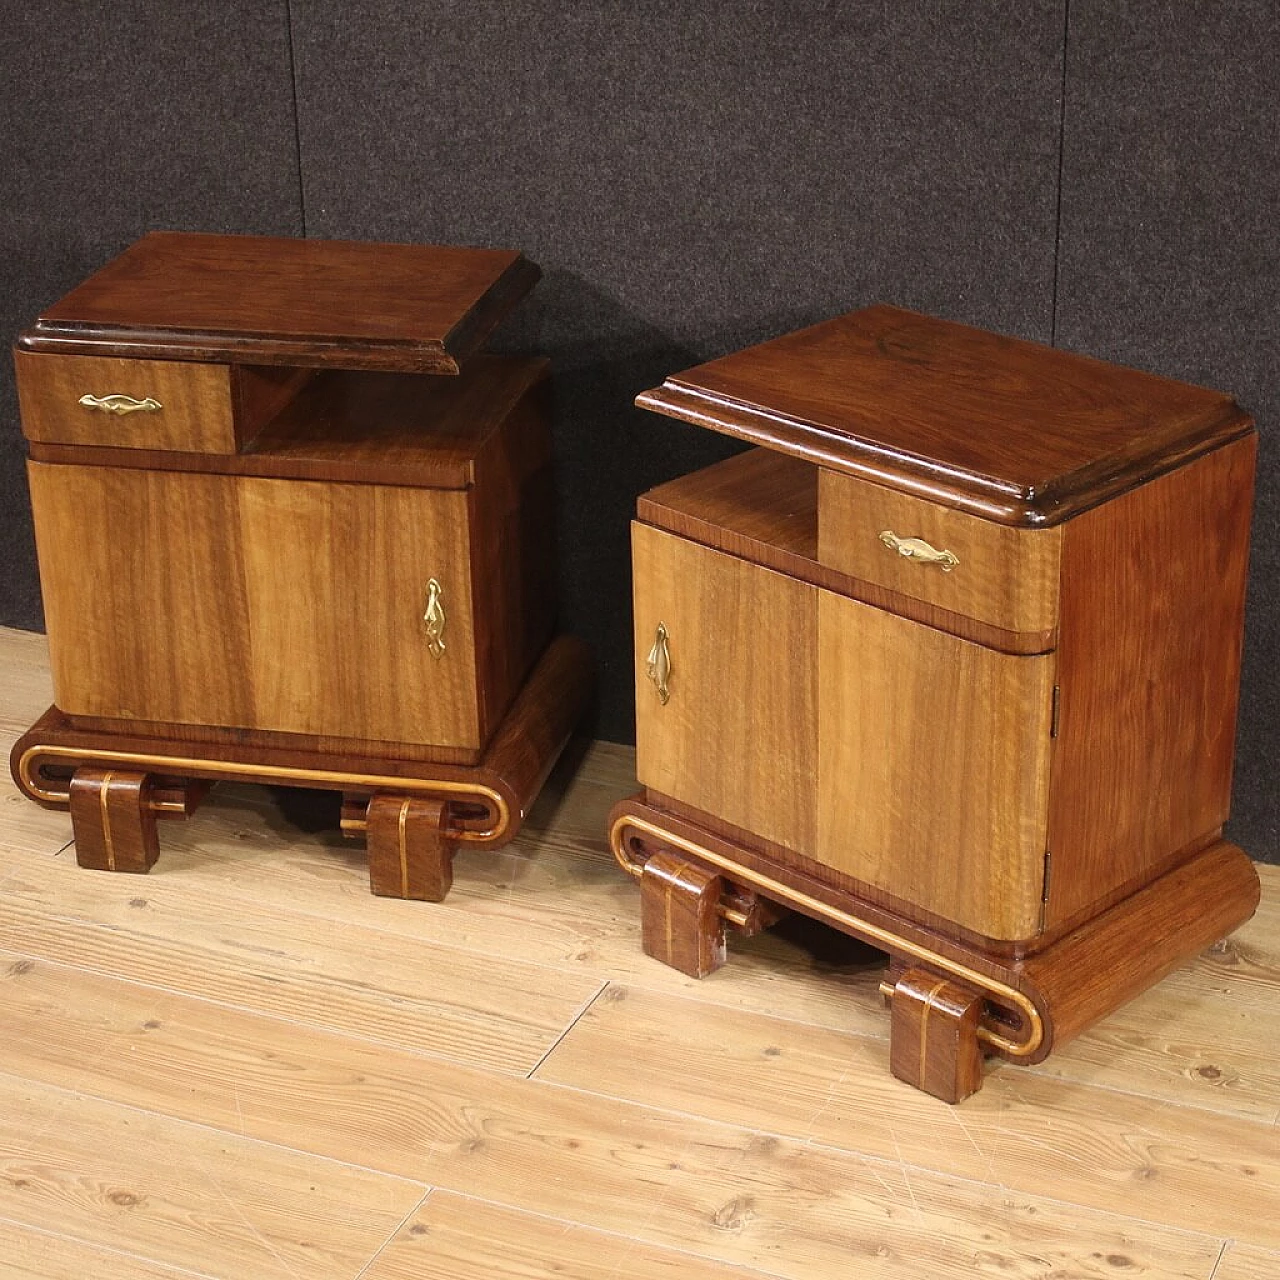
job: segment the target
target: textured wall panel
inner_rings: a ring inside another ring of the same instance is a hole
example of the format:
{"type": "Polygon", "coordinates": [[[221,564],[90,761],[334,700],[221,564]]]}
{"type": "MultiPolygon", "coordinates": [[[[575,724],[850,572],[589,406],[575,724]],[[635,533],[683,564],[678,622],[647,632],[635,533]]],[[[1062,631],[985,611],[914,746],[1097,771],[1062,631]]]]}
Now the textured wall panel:
{"type": "MultiPolygon", "coordinates": [[[[0,29],[0,75],[5,105],[0,174],[0,260],[3,264],[0,323],[6,346],[38,312],[144,232],[155,227],[296,234],[302,230],[285,4],[235,0],[214,4],[190,0],[124,0],[120,3],[63,2],[6,6],[0,29]]],[[[6,354],[0,370],[0,623],[38,628],[41,619],[12,366],[6,354]]]]}
{"type": "Polygon", "coordinates": [[[1275,225],[1280,199],[1280,14],[1272,0],[1216,5],[1159,4],[1120,6],[1095,0],[1071,0],[1057,318],[1057,344],[1231,392],[1256,415],[1262,435],[1254,532],[1233,820],[1229,832],[1256,856],[1280,854],[1275,768],[1280,756],[1280,686],[1274,670],[1280,639],[1280,376],[1277,363],[1276,315],[1280,300],[1280,242],[1275,225]]]}
{"type": "Polygon", "coordinates": [[[1061,0],[992,7],[961,3],[750,5],[719,3],[552,4],[528,0],[483,7],[456,0],[411,5],[389,0],[354,7],[336,0],[295,0],[293,11],[303,175],[309,234],[520,246],[547,275],[504,342],[550,353],[556,367],[564,622],[592,642],[603,664],[602,736],[625,740],[633,734],[628,526],[637,491],[731,451],[728,441],[632,409],[633,395],[675,369],[879,298],[1047,341],[1050,331],[1063,19],[1061,0]]]}

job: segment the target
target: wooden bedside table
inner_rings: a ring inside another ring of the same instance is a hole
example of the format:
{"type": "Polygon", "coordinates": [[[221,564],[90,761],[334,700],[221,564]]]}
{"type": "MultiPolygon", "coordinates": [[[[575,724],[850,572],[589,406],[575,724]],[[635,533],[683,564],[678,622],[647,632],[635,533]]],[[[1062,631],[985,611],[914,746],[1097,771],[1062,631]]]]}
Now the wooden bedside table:
{"type": "Polygon", "coordinates": [[[18,785],[41,804],[69,806],[81,866],[145,872],[157,857],[156,817],[187,815],[213,780],[232,779],[343,791],[343,831],[366,836],[374,893],[438,901],[448,890],[455,846],[510,840],[583,709],[591,678],[582,644],[552,635],[555,609],[551,453],[545,361],[476,354],[491,330],[536,282],[539,271],[516,252],[153,232],[44,313],[18,340],[16,360],[56,704],[16,745],[11,762],[18,785]]]}
{"type": "Polygon", "coordinates": [[[1031,1063],[1245,921],[1257,906],[1258,878],[1248,857],[1220,836],[1229,806],[1255,449],[1253,424],[1228,396],[885,306],[875,306],[695,368],[638,397],[641,406],[764,445],[643,495],[633,529],[639,778],[646,791],[614,809],[610,834],[616,857],[639,881],[647,952],[699,977],[723,962],[725,924],[751,932],[788,907],[827,922],[888,952],[894,1074],[951,1102],[980,1087],[982,1052],[1031,1063]]]}

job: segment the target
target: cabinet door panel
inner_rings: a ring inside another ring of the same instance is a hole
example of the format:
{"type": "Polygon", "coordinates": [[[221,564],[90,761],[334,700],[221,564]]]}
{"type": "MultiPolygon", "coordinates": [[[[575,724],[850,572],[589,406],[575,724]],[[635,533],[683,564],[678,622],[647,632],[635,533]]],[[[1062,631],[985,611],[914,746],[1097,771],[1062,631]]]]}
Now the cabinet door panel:
{"type": "Polygon", "coordinates": [[[815,833],[817,740],[816,685],[817,588],[639,523],[633,525],[638,771],[642,783],[774,842],[802,850],[812,849],[815,833]],[[646,674],[646,662],[659,622],[666,626],[671,664],[669,701],[664,705],[646,674]]]}
{"type": "Polygon", "coordinates": [[[465,492],[251,478],[241,480],[239,508],[251,637],[252,680],[256,728],[377,740],[480,747],[465,492]],[[431,653],[423,622],[430,579],[441,583],[444,652],[437,658],[431,653]]]}
{"type": "Polygon", "coordinates": [[[1003,654],[825,591],[819,603],[819,667],[820,689],[818,860],[839,871],[987,937],[1009,940],[1033,937],[1039,930],[1046,828],[1054,655],[1022,656],[1003,654]]]}
{"type": "Polygon", "coordinates": [[[30,473],[57,706],[72,715],[197,724],[473,748],[480,746],[465,492],[32,463],[30,473]],[[432,656],[422,620],[431,578],[442,584],[444,654],[432,656]]]}
{"type": "Polygon", "coordinates": [[[235,492],[224,477],[30,462],[28,467],[56,704],[73,715],[243,726],[253,724],[253,693],[246,664],[249,622],[242,574],[235,492]]]}

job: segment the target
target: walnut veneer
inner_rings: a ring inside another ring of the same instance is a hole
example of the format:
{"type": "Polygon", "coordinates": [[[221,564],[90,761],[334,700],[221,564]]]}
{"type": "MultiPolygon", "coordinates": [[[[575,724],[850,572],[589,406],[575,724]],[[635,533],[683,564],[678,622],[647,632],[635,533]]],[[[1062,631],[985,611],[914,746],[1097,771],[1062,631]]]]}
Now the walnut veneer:
{"type": "Polygon", "coordinates": [[[241,777],[343,790],[345,831],[367,834],[374,891],[405,897],[441,897],[449,885],[448,861],[459,840],[494,843],[511,837],[582,707],[590,677],[581,645],[552,637],[554,616],[551,450],[545,361],[473,354],[491,328],[538,278],[519,253],[153,232],[47,311],[21,338],[15,351],[56,703],[13,752],[18,784],[44,804],[69,804],[83,864],[146,871],[156,855],[155,817],[189,812],[202,780],[241,777]]]}
{"type": "MultiPolygon", "coordinates": [[[[884,947],[891,957],[895,1073],[953,1101],[979,1086],[972,1044],[1030,1062],[1250,915],[1258,892],[1251,864],[1220,836],[1229,807],[1255,446],[1251,420],[1221,394],[879,305],[681,373],[639,398],[639,404],[765,445],[642,496],[634,531],[638,775],[646,793],[615,811],[612,840],[620,861],[643,881],[646,914],[671,898],[670,920],[721,931],[732,907],[706,921],[708,896],[749,894],[808,913],[884,947]]],[[[646,915],[645,945],[668,960],[720,954],[704,942],[654,948],[646,915]]]]}

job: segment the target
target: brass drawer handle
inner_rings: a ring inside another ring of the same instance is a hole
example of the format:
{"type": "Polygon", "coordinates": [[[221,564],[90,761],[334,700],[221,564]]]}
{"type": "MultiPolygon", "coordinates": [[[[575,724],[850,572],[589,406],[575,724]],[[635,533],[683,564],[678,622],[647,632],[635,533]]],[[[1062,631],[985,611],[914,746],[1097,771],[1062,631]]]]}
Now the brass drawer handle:
{"type": "Polygon", "coordinates": [[[137,412],[159,412],[162,408],[162,404],[150,396],[142,400],[118,393],[114,393],[103,397],[99,397],[86,393],[77,402],[82,406],[115,415],[122,415],[137,412]]]}
{"type": "Polygon", "coordinates": [[[660,703],[665,706],[670,698],[669,683],[672,667],[668,641],[668,633],[665,623],[660,622],[657,626],[654,643],[647,657],[647,677],[656,687],[660,703]]]}
{"type": "Polygon", "coordinates": [[[950,550],[938,550],[922,539],[913,537],[903,538],[890,530],[884,530],[879,535],[880,541],[891,550],[906,558],[922,564],[936,564],[944,572],[949,572],[960,563],[958,559],[950,550]]]}
{"type": "Polygon", "coordinates": [[[445,653],[445,644],[443,636],[446,621],[446,617],[442,601],[442,587],[434,577],[428,581],[426,606],[423,618],[423,623],[427,638],[428,648],[433,657],[439,659],[445,653]]]}

